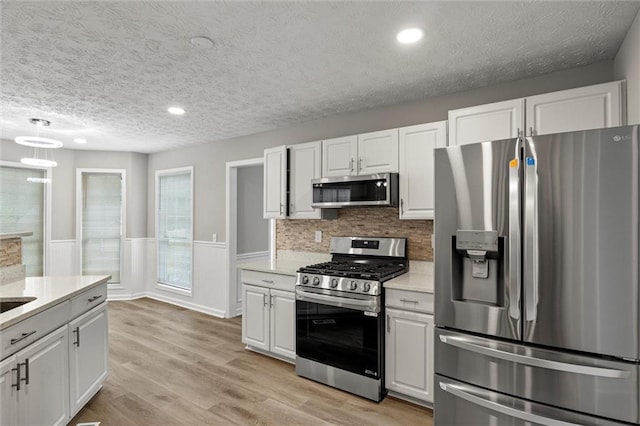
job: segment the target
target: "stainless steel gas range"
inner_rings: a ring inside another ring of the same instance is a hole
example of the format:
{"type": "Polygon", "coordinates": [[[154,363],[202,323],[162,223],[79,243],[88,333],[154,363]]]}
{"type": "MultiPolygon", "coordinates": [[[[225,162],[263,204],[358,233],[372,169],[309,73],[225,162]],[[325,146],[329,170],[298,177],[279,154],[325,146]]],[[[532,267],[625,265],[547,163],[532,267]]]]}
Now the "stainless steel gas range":
{"type": "Polygon", "coordinates": [[[384,398],[384,300],[383,283],[408,271],[406,238],[335,237],[331,241],[332,261],[303,267],[298,271],[296,286],[296,374],[376,401],[384,398]]]}

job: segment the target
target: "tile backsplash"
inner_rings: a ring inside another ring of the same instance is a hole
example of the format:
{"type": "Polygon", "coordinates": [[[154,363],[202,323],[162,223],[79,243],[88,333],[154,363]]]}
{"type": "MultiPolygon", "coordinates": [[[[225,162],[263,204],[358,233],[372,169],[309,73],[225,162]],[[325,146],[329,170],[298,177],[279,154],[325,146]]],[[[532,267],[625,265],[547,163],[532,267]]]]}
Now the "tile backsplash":
{"type": "Polygon", "coordinates": [[[338,210],[338,218],[331,220],[276,220],[276,250],[286,250],[328,253],[330,240],[334,236],[396,237],[408,237],[408,257],[412,260],[433,260],[433,250],[431,244],[431,239],[433,232],[433,220],[398,220],[398,208],[344,208],[338,210]],[[315,231],[322,231],[322,242],[315,243],[315,231]]]}
{"type": "Polygon", "coordinates": [[[0,240],[0,267],[5,267],[22,264],[22,238],[19,237],[15,238],[4,239],[0,240]]]}

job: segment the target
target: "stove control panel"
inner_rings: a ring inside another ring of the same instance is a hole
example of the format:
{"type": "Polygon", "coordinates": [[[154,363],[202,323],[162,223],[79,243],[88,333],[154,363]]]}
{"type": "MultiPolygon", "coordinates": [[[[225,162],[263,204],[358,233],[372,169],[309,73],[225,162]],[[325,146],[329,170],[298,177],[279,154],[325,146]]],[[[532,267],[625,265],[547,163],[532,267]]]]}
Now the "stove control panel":
{"type": "Polygon", "coordinates": [[[342,277],[337,277],[326,275],[318,275],[306,273],[297,273],[297,278],[296,285],[310,287],[369,295],[380,295],[382,291],[382,286],[380,282],[363,279],[358,279],[342,277]]]}

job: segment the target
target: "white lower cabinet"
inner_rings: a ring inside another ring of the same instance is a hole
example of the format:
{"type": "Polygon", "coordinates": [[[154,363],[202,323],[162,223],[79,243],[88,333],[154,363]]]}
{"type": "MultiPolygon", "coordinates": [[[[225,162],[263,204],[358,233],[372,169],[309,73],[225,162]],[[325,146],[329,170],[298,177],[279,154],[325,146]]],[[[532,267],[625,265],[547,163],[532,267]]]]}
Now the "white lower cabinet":
{"type": "MultiPolygon", "coordinates": [[[[385,385],[387,389],[394,395],[401,397],[406,396],[409,400],[421,402],[433,403],[434,347],[434,319],[433,314],[387,307],[386,312],[385,385]]],[[[399,303],[411,305],[412,309],[420,309],[424,306],[433,306],[429,301],[433,296],[425,293],[415,293],[416,297],[410,296],[412,292],[400,291],[399,303]]],[[[396,299],[393,295],[386,300],[391,301],[396,299]]],[[[387,292],[392,293],[393,289],[387,292]]]]}
{"type": "Polygon", "coordinates": [[[107,304],[104,303],[69,323],[68,328],[69,332],[70,404],[71,416],[75,415],[86,402],[98,391],[108,374],[108,327],[107,304]]]}
{"type": "Polygon", "coordinates": [[[294,291],[295,277],[276,274],[247,271],[242,271],[243,299],[242,341],[250,348],[290,361],[295,361],[295,295],[294,291]]]}
{"type": "Polygon", "coordinates": [[[69,419],[69,375],[67,342],[68,336],[66,324],[15,355],[19,372],[20,387],[17,391],[18,424],[29,425],[65,425],[69,419]]]}
{"type": "Polygon", "coordinates": [[[15,355],[0,362],[0,425],[13,425],[18,424],[18,392],[16,388],[17,384],[17,361],[15,355]]]}

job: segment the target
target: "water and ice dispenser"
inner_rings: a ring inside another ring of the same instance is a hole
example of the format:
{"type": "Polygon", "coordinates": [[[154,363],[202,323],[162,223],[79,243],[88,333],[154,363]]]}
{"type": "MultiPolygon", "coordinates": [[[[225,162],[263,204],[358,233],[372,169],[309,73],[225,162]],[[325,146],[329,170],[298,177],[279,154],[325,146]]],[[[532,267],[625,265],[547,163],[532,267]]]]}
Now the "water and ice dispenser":
{"type": "Polygon", "coordinates": [[[502,305],[502,299],[504,283],[504,237],[499,237],[497,231],[467,230],[457,230],[456,235],[452,236],[453,243],[452,258],[452,299],[462,301],[475,302],[498,306],[502,305]]]}

